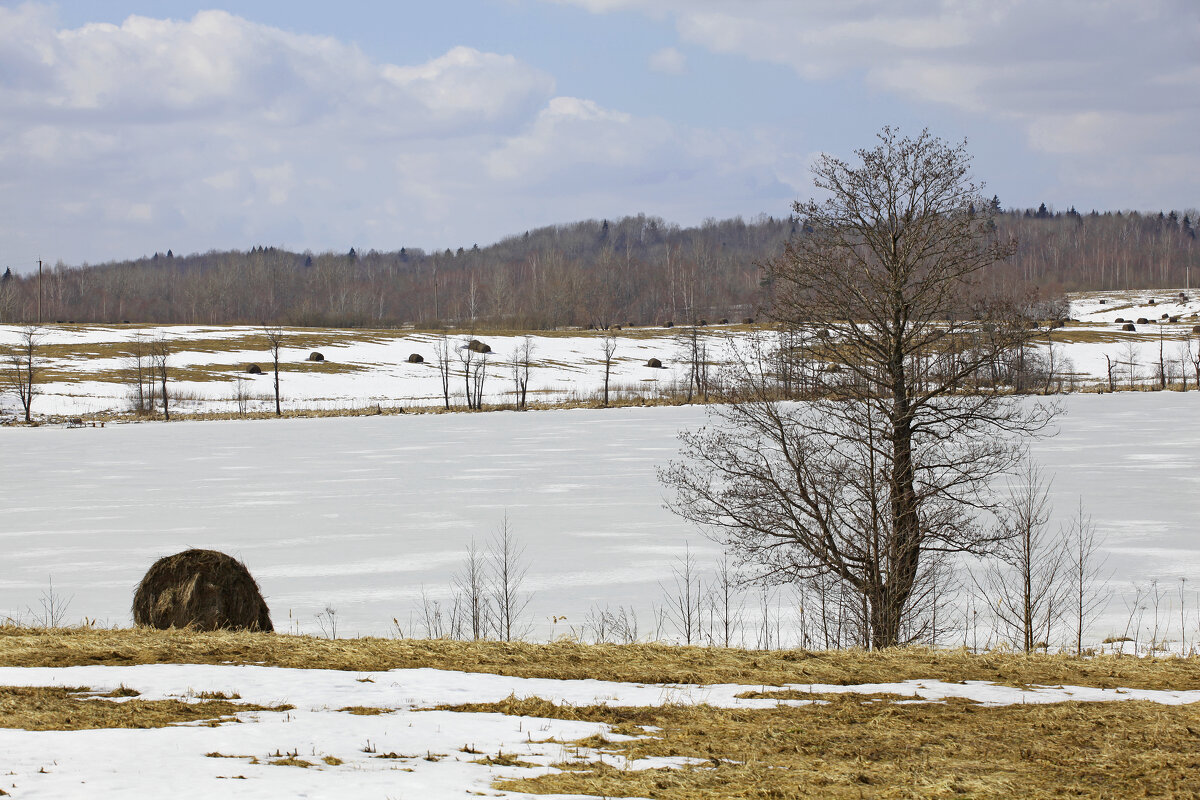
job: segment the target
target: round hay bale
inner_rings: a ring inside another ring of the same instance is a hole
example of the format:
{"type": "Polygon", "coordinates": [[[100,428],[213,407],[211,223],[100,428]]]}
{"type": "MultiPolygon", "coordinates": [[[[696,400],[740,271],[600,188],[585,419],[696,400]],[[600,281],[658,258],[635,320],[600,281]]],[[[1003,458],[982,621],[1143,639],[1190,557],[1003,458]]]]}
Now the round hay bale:
{"type": "Polygon", "coordinates": [[[411,353],[407,359],[407,363],[413,363],[415,364],[424,363],[424,358],[420,354],[416,353],[411,353]]]}
{"type": "Polygon", "coordinates": [[[728,318],[722,318],[720,322],[720,324],[725,325],[729,324],[729,322],[728,318]]]}
{"type": "Polygon", "coordinates": [[[1144,317],[1141,317],[1136,320],[1136,323],[1140,325],[1149,324],[1150,320],[1144,317]]]}
{"type": "Polygon", "coordinates": [[[1172,323],[1177,323],[1180,321],[1180,317],[1178,315],[1169,317],[1169,322],[1172,323]]]}
{"type": "Polygon", "coordinates": [[[314,351],[309,354],[309,355],[307,360],[311,362],[323,362],[325,359],[323,355],[320,352],[314,351]]]}
{"type": "Polygon", "coordinates": [[[1107,301],[1105,299],[1101,299],[1098,301],[1100,305],[1105,305],[1107,301]]]}
{"type": "Polygon", "coordinates": [[[754,322],[754,318],[752,317],[746,317],[742,319],[742,323],[748,325],[753,324],[754,322]]]}
{"type": "Polygon", "coordinates": [[[1200,334],[1200,325],[1194,325],[1192,329],[1192,333],[1195,334],[1200,334]]]}
{"type": "Polygon", "coordinates": [[[663,365],[660,359],[652,357],[646,362],[646,366],[652,368],[663,368],[663,365]]]}
{"type": "Polygon", "coordinates": [[[471,339],[467,346],[469,350],[479,353],[492,353],[490,346],[476,339],[471,339]]]}
{"type": "Polygon", "coordinates": [[[1119,324],[1127,321],[1122,317],[1118,317],[1116,318],[1115,318],[1114,322],[1119,324]]]}
{"type": "Polygon", "coordinates": [[[1161,315],[1160,319],[1169,319],[1170,314],[1165,313],[1161,315]]]}
{"type": "Polygon", "coordinates": [[[262,370],[258,365],[254,364],[250,364],[246,369],[246,373],[255,375],[262,374],[262,370]]]}
{"type": "Polygon", "coordinates": [[[1131,332],[1136,331],[1136,326],[1132,323],[1127,323],[1123,325],[1122,330],[1131,332]]]}
{"type": "Polygon", "coordinates": [[[702,319],[698,322],[699,326],[707,326],[708,324],[707,320],[702,319]]]}
{"type": "Polygon", "coordinates": [[[158,560],[150,568],[136,589],[132,608],[135,625],[160,629],[189,627],[198,630],[246,630],[272,632],[273,628],[268,609],[257,584],[243,564],[230,556],[214,550],[190,549],[158,560]]]}
{"type": "Polygon", "coordinates": [[[666,328],[670,328],[674,327],[674,325],[673,321],[667,321],[662,324],[662,327],[666,328]]]}
{"type": "Polygon", "coordinates": [[[1150,298],[1148,301],[1148,305],[1152,305],[1152,306],[1156,304],[1156,300],[1154,298],[1150,298]]]}
{"type": "Polygon", "coordinates": [[[1052,330],[1064,327],[1064,322],[1061,320],[1051,320],[1048,324],[1049,329],[1052,330]]]}

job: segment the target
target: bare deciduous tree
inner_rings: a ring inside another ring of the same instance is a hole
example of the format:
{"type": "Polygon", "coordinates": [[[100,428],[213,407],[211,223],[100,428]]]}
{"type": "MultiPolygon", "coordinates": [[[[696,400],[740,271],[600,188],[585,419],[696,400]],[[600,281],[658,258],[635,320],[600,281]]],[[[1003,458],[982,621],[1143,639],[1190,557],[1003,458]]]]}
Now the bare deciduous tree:
{"type": "Polygon", "coordinates": [[[1024,652],[1029,653],[1048,644],[1051,630],[1064,611],[1069,588],[1065,580],[1069,557],[1066,540],[1052,537],[1048,525],[1051,513],[1048,484],[1037,465],[1028,464],[1020,477],[1009,485],[1009,497],[999,518],[1004,540],[996,554],[999,562],[986,568],[977,583],[998,623],[1024,652]]]}
{"type": "Polygon", "coordinates": [[[507,513],[505,513],[500,527],[492,541],[489,554],[493,571],[492,585],[494,625],[498,637],[506,642],[521,638],[528,630],[527,624],[522,618],[532,597],[522,589],[528,568],[524,554],[524,547],[518,543],[511,529],[507,513]]]}
{"type": "Polygon", "coordinates": [[[1104,542],[1091,518],[1084,513],[1081,500],[1077,514],[1065,532],[1069,586],[1068,592],[1074,623],[1075,652],[1081,655],[1084,634],[1091,622],[1101,613],[1111,598],[1111,593],[1106,590],[1107,578],[1105,574],[1106,560],[1101,558],[1100,549],[1104,542]]]}
{"type": "Polygon", "coordinates": [[[159,382],[161,405],[165,422],[170,420],[170,406],[168,389],[169,369],[169,359],[171,351],[170,341],[161,336],[150,344],[150,362],[152,372],[159,382]]]}
{"type": "Polygon", "coordinates": [[[25,423],[31,423],[31,408],[34,399],[40,392],[38,385],[42,361],[37,352],[44,334],[40,326],[24,326],[17,331],[18,343],[8,349],[7,355],[9,383],[16,393],[23,409],[25,423]]]}
{"type": "Polygon", "coordinates": [[[606,332],[602,338],[602,362],[604,370],[603,393],[603,406],[608,408],[609,402],[610,377],[614,361],[614,356],[617,349],[618,340],[615,334],[611,332],[606,332]]]}
{"type": "Polygon", "coordinates": [[[439,339],[435,349],[435,357],[436,365],[440,378],[445,409],[450,410],[451,358],[451,351],[449,339],[443,334],[439,339]]]}
{"type": "Polygon", "coordinates": [[[875,648],[900,644],[925,557],[944,552],[987,553],[997,544],[997,532],[978,523],[979,512],[996,504],[990,483],[1021,460],[1021,438],[1041,432],[1053,414],[1051,406],[1025,404],[995,391],[968,392],[976,376],[988,371],[998,355],[1030,340],[1030,330],[1006,316],[1011,304],[974,303],[976,281],[1014,248],[996,239],[977,186],[971,182],[965,145],[952,146],[926,133],[908,139],[885,127],[875,148],[857,151],[857,166],[826,155],[815,164],[815,183],[830,199],[797,203],[793,209],[805,228],[765,270],[772,297],[771,316],[824,363],[818,400],[803,405],[778,403],[778,383],[760,358],[743,358],[727,382],[726,403],[712,410],[707,428],[682,434],[682,458],[659,475],[675,493],[671,507],[735,549],[743,562],[759,565],[759,580],[793,581],[829,574],[861,598],[868,645],[875,648]],[[993,336],[978,336],[989,325],[993,336]]]}
{"type": "Polygon", "coordinates": [[[492,613],[489,602],[489,591],[486,559],[473,539],[468,546],[466,558],[461,571],[454,575],[452,581],[454,590],[459,597],[465,620],[464,631],[468,626],[472,640],[486,639],[491,629],[492,613]]]}
{"type": "Polygon", "coordinates": [[[523,409],[527,404],[527,395],[534,347],[532,337],[526,334],[515,348],[512,355],[511,370],[512,379],[514,384],[514,400],[517,407],[523,409]]]}
{"type": "Polygon", "coordinates": [[[271,355],[273,366],[274,394],[276,416],[281,416],[280,373],[280,351],[285,337],[281,327],[264,325],[263,330],[271,355]]]}

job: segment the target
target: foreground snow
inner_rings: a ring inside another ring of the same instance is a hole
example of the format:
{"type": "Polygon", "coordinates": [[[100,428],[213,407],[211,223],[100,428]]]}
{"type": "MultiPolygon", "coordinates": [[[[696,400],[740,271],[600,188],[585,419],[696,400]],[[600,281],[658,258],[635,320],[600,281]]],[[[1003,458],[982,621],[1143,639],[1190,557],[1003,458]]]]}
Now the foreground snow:
{"type": "MultiPolygon", "coordinates": [[[[511,696],[543,698],[559,704],[639,706],[703,703],[723,707],[764,708],[813,702],[740,699],[735,695],[763,687],[731,685],[650,685],[594,681],[534,679],[422,669],[369,673],[258,667],[165,664],[127,667],[0,668],[0,686],[85,686],[100,691],[124,686],[141,691],[141,699],[191,698],[201,691],[240,695],[240,702],[270,706],[291,703],[293,711],[239,713],[241,723],[210,727],[184,725],[158,729],[33,732],[0,728],[0,751],[5,753],[5,771],[0,786],[17,798],[210,797],[234,795],[240,798],[446,798],[482,793],[492,796],[525,796],[490,789],[496,778],[531,776],[552,771],[551,764],[578,759],[607,761],[618,768],[640,769],[679,766],[688,759],[649,759],[627,763],[620,757],[566,743],[598,734],[612,741],[623,738],[599,723],[428,710],[434,706],[501,701],[511,696]],[[502,753],[536,766],[501,767],[471,762],[502,753]],[[308,768],[270,764],[277,752],[311,762],[308,768]],[[339,710],[355,706],[386,709],[390,712],[366,717],[339,710]],[[340,764],[325,764],[324,757],[342,760],[340,764]]],[[[1200,702],[1200,691],[1100,689],[1073,686],[1012,688],[983,682],[947,683],[931,679],[847,686],[797,684],[783,688],[812,692],[894,693],[925,703],[960,697],[992,706],[1026,703],[1143,700],[1171,705],[1200,702]]]]}

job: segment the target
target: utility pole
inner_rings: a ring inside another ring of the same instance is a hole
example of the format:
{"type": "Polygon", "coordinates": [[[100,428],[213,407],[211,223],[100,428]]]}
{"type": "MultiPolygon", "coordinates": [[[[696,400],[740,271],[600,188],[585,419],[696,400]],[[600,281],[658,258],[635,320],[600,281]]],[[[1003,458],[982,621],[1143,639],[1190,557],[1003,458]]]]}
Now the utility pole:
{"type": "Polygon", "coordinates": [[[40,258],[38,261],[38,301],[37,320],[39,325],[43,322],[42,313],[42,269],[43,263],[40,258]]]}

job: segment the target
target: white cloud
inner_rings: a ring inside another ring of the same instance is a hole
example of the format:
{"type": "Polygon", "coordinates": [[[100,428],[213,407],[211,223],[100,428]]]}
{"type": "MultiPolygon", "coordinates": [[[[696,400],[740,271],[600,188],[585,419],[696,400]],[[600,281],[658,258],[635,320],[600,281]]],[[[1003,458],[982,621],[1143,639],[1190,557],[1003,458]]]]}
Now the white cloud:
{"type": "Polygon", "coordinates": [[[686,56],[675,47],[666,47],[652,54],[649,60],[649,67],[655,71],[673,75],[681,75],[685,73],[687,68],[686,56]]]}
{"type": "Polygon", "coordinates": [[[556,97],[553,77],[509,55],[458,47],[422,64],[382,64],[335,38],[299,35],[218,11],[201,12],[188,21],[131,17],[121,24],[60,29],[46,8],[29,4],[0,10],[0,189],[0,255],[38,251],[71,261],[127,256],[171,248],[178,252],[265,243],[304,248],[442,246],[489,240],[530,227],[580,217],[643,211],[680,219],[784,205],[792,192],[767,166],[763,140],[680,128],[661,119],[638,118],[584,99],[556,97]],[[725,187],[732,168],[743,188],[725,187]]]}
{"type": "MultiPolygon", "coordinates": [[[[1025,130],[1028,147],[1056,158],[1065,178],[1086,173],[1116,193],[1139,166],[1173,156],[1183,163],[1196,154],[1195,131],[1200,128],[1200,5],[1193,0],[1053,0],[905,0],[753,0],[547,0],[579,6],[594,12],[638,10],[654,17],[672,16],[681,39],[715,52],[784,65],[809,81],[847,76],[915,102],[943,105],[1025,130]]],[[[1195,203],[1195,181],[1177,172],[1150,189],[1150,194],[1127,195],[1129,203],[1195,203]]]]}

